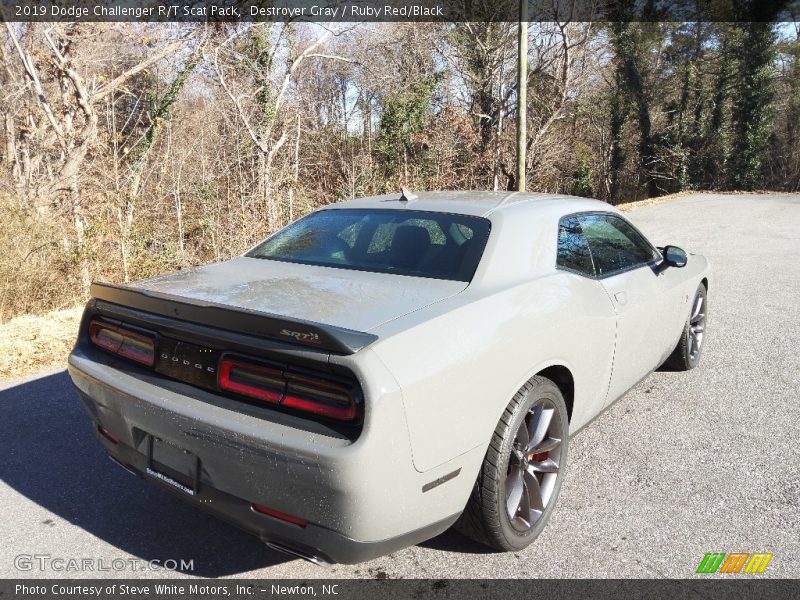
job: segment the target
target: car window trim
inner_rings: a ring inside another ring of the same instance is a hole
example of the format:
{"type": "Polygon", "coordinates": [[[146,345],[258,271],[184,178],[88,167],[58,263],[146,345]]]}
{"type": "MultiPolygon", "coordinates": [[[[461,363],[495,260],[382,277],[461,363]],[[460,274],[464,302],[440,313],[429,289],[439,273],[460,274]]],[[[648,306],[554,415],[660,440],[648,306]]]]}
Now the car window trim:
{"type": "MultiPolygon", "coordinates": [[[[560,216],[557,224],[557,228],[561,228],[561,222],[565,219],[576,217],[592,215],[615,217],[623,221],[639,234],[644,241],[654,250],[656,256],[651,260],[620,268],[610,272],[598,274],[594,262],[593,255],[592,260],[594,272],[593,276],[585,273],[558,265],[558,234],[557,232],[556,263],[556,269],[590,279],[598,281],[621,274],[629,272],[647,266],[651,268],[659,264],[663,261],[663,254],[636,226],[623,216],[609,211],[595,210],[593,211],[579,211],[562,215],[560,216]]],[[[586,238],[587,243],[591,254],[591,246],[586,238]]]]}

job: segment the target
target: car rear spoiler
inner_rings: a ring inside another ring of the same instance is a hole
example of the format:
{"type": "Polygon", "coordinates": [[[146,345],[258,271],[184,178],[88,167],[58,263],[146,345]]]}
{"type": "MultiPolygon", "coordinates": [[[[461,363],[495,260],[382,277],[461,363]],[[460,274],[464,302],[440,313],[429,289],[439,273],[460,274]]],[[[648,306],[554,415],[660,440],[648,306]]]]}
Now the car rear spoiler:
{"type": "Polygon", "coordinates": [[[91,285],[90,292],[94,299],[167,317],[227,330],[325,350],[333,353],[350,355],[362,349],[377,339],[376,335],[304,320],[289,318],[264,312],[199,300],[143,289],[96,282],[91,285]]]}

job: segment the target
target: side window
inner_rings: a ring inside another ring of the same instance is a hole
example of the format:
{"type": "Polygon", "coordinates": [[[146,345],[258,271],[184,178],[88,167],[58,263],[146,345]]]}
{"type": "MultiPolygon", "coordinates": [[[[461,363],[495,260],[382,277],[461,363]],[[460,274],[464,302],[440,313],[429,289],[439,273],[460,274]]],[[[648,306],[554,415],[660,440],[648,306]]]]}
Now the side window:
{"type": "Polygon", "coordinates": [[[597,275],[601,276],[647,264],[651,261],[658,258],[657,252],[644,237],[624,220],[614,215],[598,214],[585,214],[578,217],[583,232],[588,242],[597,275]]]}
{"type": "Polygon", "coordinates": [[[588,243],[584,235],[579,222],[577,216],[563,217],[559,223],[557,258],[557,266],[563,269],[576,272],[590,277],[594,276],[594,269],[588,243]]]}

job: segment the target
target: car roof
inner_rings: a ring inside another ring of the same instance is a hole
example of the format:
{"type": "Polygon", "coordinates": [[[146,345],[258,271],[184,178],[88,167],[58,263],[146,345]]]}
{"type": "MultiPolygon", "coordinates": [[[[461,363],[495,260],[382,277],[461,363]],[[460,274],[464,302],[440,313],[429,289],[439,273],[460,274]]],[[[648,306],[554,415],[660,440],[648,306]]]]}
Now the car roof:
{"type": "Polygon", "coordinates": [[[572,196],[548,193],[473,191],[437,191],[421,192],[414,191],[415,198],[409,201],[400,201],[401,193],[372,196],[343,201],[326,206],[322,209],[383,209],[414,210],[471,215],[487,217],[493,213],[504,212],[512,209],[548,213],[555,212],[565,214],[573,212],[600,211],[616,212],[609,204],[598,200],[572,196]]]}

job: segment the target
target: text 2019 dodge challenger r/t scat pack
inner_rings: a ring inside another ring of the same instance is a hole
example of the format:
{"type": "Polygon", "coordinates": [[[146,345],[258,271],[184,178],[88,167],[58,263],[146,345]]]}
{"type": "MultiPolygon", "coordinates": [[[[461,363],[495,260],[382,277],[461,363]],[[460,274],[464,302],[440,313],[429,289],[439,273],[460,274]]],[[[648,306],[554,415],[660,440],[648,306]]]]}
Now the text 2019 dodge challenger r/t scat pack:
{"type": "Polygon", "coordinates": [[[114,461],[251,532],[274,547],[317,562],[358,562],[431,538],[453,525],[485,544],[503,550],[523,549],[539,534],[553,510],[565,472],[569,436],[663,362],[678,370],[696,366],[703,346],[709,276],[707,259],[672,246],[656,248],[614,208],[600,201],[540,194],[452,192],[404,194],[356,200],[325,207],[284,228],[240,258],[121,286],[94,284],[68,368],[101,441],[114,461]]]}

